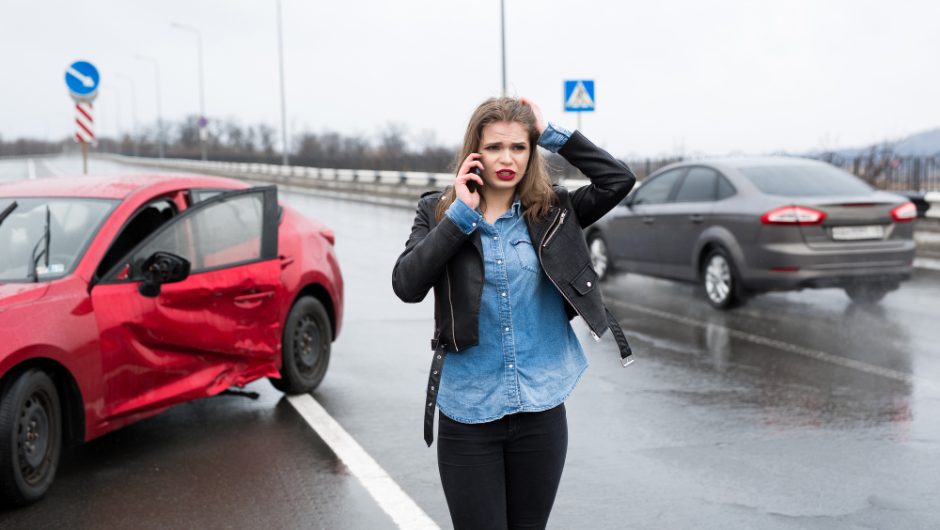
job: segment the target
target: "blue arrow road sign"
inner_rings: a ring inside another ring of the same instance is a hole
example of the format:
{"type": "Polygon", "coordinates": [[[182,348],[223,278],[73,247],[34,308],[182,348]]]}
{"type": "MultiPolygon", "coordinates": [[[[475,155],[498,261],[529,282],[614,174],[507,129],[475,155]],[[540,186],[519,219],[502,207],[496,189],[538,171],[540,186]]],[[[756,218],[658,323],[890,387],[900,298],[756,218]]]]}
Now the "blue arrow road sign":
{"type": "Polygon", "coordinates": [[[595,109],[594,84],[594,80],[566,80],[564,83],[564,110],[567,112],[593,112],[595,109]]]}
{"type": "Polygon", "coordinates": [[[65,76],[65,80],[69,90],[74,98],[79,99],[92,99],[98,87],[100,78],[99,73],[95,66],[88,62],[84,61],[76,61],[67,68],[65,76]]]}

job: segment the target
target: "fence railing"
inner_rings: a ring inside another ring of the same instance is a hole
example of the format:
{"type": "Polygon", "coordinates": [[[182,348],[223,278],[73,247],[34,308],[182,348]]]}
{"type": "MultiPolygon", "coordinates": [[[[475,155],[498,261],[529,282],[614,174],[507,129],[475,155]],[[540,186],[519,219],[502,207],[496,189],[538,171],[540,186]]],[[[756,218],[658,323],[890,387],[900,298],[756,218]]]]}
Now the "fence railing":
{"type": "MultiPolygon", "coordinates": [[[[126,163],[175,171],[205,173],[245,179],[250,179],[323,188],[342,193],[379,193],[386,197],[396,197],[410,200],[430,189],[442,189],[453,182],[454,176],[449,173],[323,168],[256,163],[244,163],[182,159],[164,159],[131,157],[120,155],[102,154],[96,156],[126,163]]],[[[874,178],[859,175],[880,188],[895,191],[905,190],[910,191],[935,190],[924,195],[926,200],[931,206],[926,213],[927,217],[940,218],[940,167],[936,159],[916,159],[912,158],[893,165],[890,169],[882,168],[874,178]]],[[[584,179],[572,178],[561,178],[560,183],[574,188],[584,183],[584,179]]],[[[842,166],[850,171],[857,169],[864,171],[871,168],[860,163],[856,168],[854,163],[842,166]]],[[[643,164],[638,167],[635,163],[630,166],[639,169],[638,173],[644,173],[649,169],[643,164]]]]}
{"type": "Polygon", "coordinates": [[[852,173],[880,189],[892,191],[940,191],[940,156],[926,157],[899,157],[895,156],[885,157],[861,156],[853,158],[833,157],[822,156],[821,159],[852,173]]]}

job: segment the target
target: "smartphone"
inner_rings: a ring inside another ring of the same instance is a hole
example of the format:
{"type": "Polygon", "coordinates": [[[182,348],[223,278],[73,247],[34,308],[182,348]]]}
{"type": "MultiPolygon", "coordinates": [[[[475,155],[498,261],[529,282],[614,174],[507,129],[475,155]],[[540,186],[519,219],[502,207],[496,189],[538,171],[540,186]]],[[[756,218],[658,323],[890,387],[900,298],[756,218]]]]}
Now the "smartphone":
{"type": "MultiPolygon", "coordinates": [[[[479,183],[472,179],[468,179],[467,184],[468,190],[472,193],[476,193],[479,187],[479,183]]],[[[478,167],[473,167],[470,171],[470,173],[474,174],[482,178],[482,170],[478,167]]]]}

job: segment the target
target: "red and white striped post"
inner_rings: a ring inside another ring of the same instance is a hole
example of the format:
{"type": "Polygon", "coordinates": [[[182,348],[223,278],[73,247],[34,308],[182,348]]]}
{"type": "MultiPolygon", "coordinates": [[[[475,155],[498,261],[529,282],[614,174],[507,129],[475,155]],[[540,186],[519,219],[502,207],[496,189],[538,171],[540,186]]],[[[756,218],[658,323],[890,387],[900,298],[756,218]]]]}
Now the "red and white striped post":
{"type": "Polygon", "coordinates": [[[65,74],[65,81],[71,97],[75,102],[75,115],[76,131],[74,137],[77,142],[81,144],[83,163],[83,173],[87,175],[88,171],[88,158],[89,144],[96,145],[93,126],[92,101],[97,97],[100,75],[96,67],[88,61],[75,61],[67,67],[65,74]]]}
{"type": "Polygon", "coordinates": [[[75,140],[81,144],[83,163],[83,173],[87,175],[88,157],[89,144],[95,145],[96,141],[94,133],[93,106],[92,102],[76,102],[75,106],[76,112],[75,122],[76,126],[75,140]]]}

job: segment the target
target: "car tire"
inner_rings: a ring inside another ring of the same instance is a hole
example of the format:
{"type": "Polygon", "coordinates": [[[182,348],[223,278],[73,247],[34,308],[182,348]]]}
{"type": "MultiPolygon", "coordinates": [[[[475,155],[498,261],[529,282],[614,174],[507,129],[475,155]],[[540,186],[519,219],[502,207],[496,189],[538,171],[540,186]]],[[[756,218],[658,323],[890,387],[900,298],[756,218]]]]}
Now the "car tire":
{"type": "Polygon", "coordinates": [[[62,416],[58,393],[52,379],[44,372],[38,369],[30,369],[11,380],[0,392],[0,475],[0,503],[9,506],[23,506],[40,500],[52,485],[62,451],[62,416]]]}
{"type": "Polygon", "coordinates": [[[858,284],[844,287],[845,292],[854,303],[863,304],[875,304],[879,302],[890,292],[897,289],[898,286],[885,284],[858,284]]]}
{"type": "Polygon", "coordinates": [[[608,248],[606,241],[601,234],[597,232],[593,232],[588,238],[587,242],[590,254],[591,264],[597,276],[598,281],[605,281],[614,271],[610,258],[608,248]]]}
{"type": "Polygon", "coordinates": [[[715,248],[708,253],[702,263],[701,274],[701,287],[709,304],[718,309],[724,310],[732,308],[740,304],[744,301],[743,293],[734,263],[727,252],[722,248],[715,248]]]}
{"type": "Polygon", "coordinates": [[[316,298],[305,296],[296,301],[286,320],[282,342],[282,358],[281,379],[270,379],[275,388],[289,394],[299,394],[311,392],[322,382],[328,368],[332,341],[332,328],[329,316],[322,303],[316,298]]]}

